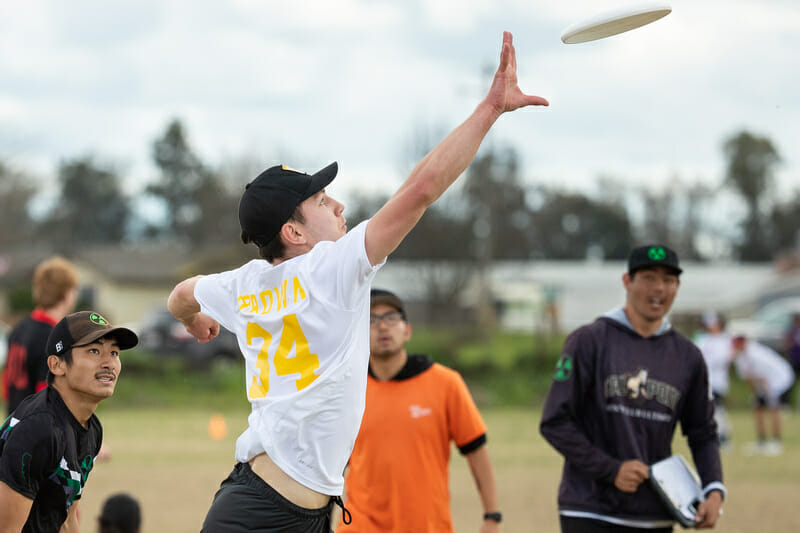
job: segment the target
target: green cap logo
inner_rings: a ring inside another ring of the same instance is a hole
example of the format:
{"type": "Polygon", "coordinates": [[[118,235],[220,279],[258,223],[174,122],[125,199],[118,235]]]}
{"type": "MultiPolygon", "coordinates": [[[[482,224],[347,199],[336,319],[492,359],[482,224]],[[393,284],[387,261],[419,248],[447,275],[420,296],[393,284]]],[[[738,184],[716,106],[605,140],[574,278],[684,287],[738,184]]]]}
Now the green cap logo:
{"type": "Polygon", "coordinates": [[[91,313],[89,317],[90,321],[95,324],[101,326],[107,326],[110,324],[109,323],[105,318],[100,315],[96,313],[91,313]]]}
{"type": "Polygon", "coordinates": [[[564,381],[568,380],[571,376],[573,368],[573,362],[571,356],[565,353],[561,355],[561,356],[556,365],[556,369],[554,374],[553,379],[557,381],[564,381]]]}
{"type": "Polygon", "coordinates": [[[663,247],[653,246],[648,251],[648,256],[651,260],[658,261],[663,261],[666,257],[666,253],[663,247]]]}

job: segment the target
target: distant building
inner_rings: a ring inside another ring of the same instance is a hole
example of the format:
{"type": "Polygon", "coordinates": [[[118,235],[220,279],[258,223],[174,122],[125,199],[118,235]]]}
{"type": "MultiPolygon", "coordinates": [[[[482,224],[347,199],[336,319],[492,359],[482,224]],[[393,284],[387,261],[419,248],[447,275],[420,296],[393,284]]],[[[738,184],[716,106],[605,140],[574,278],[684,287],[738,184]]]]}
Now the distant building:
{"type": "MultiPolygon", "coordinates": [[[[248,251],[242,246],[236,246],[239,250],[232,252],[224,247],[206,250],[192,250],[179,246],[149,246],[130,247],[117,245],[111,246],[84,248],[61,254],[75,265],[79,275],[80,301],[106,315],[113,323],[134,325],[155,309],[165,308],[167,296],[178,281],[195,274],[211,272],[235,267],[248,258],[235,254],[248,251]]],[[[33,272],[38,263],[55,253],[49,250],[37,249],[28,249],[23,251],[0,254],[0,263],[5,267],[0,273],[0,318],[12,323],[20,317],[14,315],[9,301],[12,291],[29,288],[33,272]]]]}
{"type": "MultiPolygon", "coordinates": [[[[621,280],[626,264],[622,261],[496,261],[484,278],[479,277],[474,264],[391,260],[377,274],[374,285],[395,291],[407,301],[412,320],[429,324],[475,323],[483,294],[488,293],[495,323],[504,329],[517,331],[566,332],[601,315],[613,307],[623,304],[625,296],[621,280]]],[[[189,276],[234,268],[253,257],[254,249],[234,244],[200,251],[178,246],[102,247],[79,249],[64,255],[75,264],[79,271],[82,296],[115,323],[136,324],[155,309],[164,309],[168,295],[175,283],[189,276]]],[[[800,274],[795,271],[778,271],[768,264],[697,263],[685,262],[679,294],[673,307],[673,317],[697,315],[708,309],[720,310],[732,317],[747,316],[766,302],[785,295],[800,295],[800,274]]],[[[29,248],[0,254],[0,318],[11,323],[17,318],[9,313],[9,291],[29,286],[34,267],[53,251],[29,248]]]]}
{"type": "MultiPolygon", "coordinates": [[[[599,262],[573,261],[528,261],[524,262],[495,262],[489,276],[491,292],[498,311],[498,324],[507,329],[537,330],[546,331],[552,328],[550,321],[555,320],[560,331],[569,331],[624,303],[625,295],[621,278],[626,269],[625,261],[599,262]]],[[[747,315],[755,308],[763,291],[774,285],[786,275],[776,274],[770,264],[695,263],[685,262],[679,293],[673,308],[673,314],[699,314],[709,308],[735,315],[747,315]]],[[[374,284],[403,294],[409,300],[420,304],[426,299],[426,280],[419,278],[416,262],[390,262],[377,273],[374,284]]],[[[477,303],[477,290],[473,278],[463,285],[459,304],[469,309],[477,303]]],[[[796,288],[800,291],[800,279],[796,288]]]]}

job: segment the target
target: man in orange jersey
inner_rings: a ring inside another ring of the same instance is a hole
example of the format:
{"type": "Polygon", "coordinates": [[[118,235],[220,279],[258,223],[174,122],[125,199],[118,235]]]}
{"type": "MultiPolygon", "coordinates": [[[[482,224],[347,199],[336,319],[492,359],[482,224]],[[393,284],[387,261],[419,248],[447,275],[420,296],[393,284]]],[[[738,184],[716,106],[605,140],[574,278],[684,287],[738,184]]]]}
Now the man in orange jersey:
{"type": "Polygon", "coordinates": [[[498,509],[495,479],[486,444],[486,427],[461,376],[455,371],[434,362],[425,355],[408,355],[405,347],[413,331],[407,320],[403,302],[392,292],[374,289],[371,293],[370,326],[370,360],[365,413],[351,457],[346,482],[346,504],[353,517],[349,525],[340,524],[336,532],[359,533],[388,532],[445,533],[453,531],[449,502],[448,467],[451,439],[466,458],[472,471],[483,507],[483,513],[475,517],[482,522],[480,532],[499,533],[502,516],[498,509]]]}

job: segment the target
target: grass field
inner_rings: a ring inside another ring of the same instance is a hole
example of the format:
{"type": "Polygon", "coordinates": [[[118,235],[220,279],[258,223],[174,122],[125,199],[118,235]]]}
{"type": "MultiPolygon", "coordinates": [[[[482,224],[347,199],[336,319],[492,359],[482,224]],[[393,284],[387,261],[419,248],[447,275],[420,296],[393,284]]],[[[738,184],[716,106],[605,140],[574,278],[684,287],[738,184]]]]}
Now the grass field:
{"type": "MultiPolygon", "coordinates": [[[[198,408],[164,408],[126,409],[115,406],[100,409],[99,415],[105,428],[105,440],[113,454],[112,460],[97,465],[91,475],[81,504],[83,531],[92,532],[103,498],[120,491],[130,492],[141,501],[144,518],[143,533],[178,533],[198,531],[215,490],[233,466],[234,439],[245,426],[247,409],[233,408],[221,413],[227,421],[228,434],[223,440],[212,440],[208,435],[209,420],[214,411],[198,408]]],[[[800,514],[791,510],[797,498],[800,475],[800,413],[785,417],[785,451],[781,457],[745,457],[745,443],[753,440],[752,420],[749,411],[733,412],[735,446],[722,456],[729,495],[717,530],[732,533],[786,533],[800,531],[800,514]]],[[[562,460],[538,435],[539,411],[532,409],[483,410],[489,429],[489,447],[498,480],[505,533],[557,532],[556,495],[562,460]]],[[[451,463],[451,490],[452,510],[457,532],[478,532],[482,511],[466,462],[454,451],[451,463]]],[[[675,451],[691,457],[680,436],[676,439],[675,451]]]]}

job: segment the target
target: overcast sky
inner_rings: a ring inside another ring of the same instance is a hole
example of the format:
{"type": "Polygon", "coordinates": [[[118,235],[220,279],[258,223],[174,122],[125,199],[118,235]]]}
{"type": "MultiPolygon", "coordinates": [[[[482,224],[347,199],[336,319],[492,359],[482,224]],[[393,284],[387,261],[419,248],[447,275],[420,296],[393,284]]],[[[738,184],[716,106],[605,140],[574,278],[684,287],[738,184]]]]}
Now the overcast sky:
{"type": "Polygon", "coordinates": [[[150,145],[173,117],[183,120],[196,152],[211,166],[246,156],[265,167],[280,161],[311,172],[336,159],[341,167],[335,190],[347,192],[356,187],[393,190],[405,176],[404,156],[415,128],[450,131],[472,111],[490,83],[485,66],[496,68],[503,29],[514,32],[521,89],[550,99],[550,108],[523,110],[500,118],[486,142],[494,146],[514,146],[521,152],[525,179],[592,191],[599,175],[613,175],[631,184],[661,183],[675,175],[716,186],[724,174],[723,140],[742,129],[770,138],[784,159],[777,176],[784,192],[800,186],[800,60],[800,1],[789,0],[672,0],[673,13],[649,26],[603,40],[566,46],[559,38],[565,28],[578,20],[630,2],[599,0],[148,0],[120,1],[6,0],[0,4],[0,159],[44,177],[55,172],[60,161],[89,153],[116,164],[126,178],[126,190],[137,191],[156,174],[150,163],[150,145]]]}

